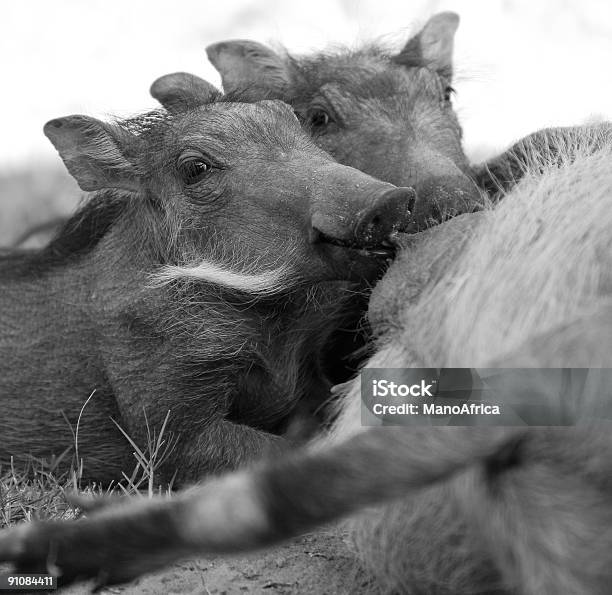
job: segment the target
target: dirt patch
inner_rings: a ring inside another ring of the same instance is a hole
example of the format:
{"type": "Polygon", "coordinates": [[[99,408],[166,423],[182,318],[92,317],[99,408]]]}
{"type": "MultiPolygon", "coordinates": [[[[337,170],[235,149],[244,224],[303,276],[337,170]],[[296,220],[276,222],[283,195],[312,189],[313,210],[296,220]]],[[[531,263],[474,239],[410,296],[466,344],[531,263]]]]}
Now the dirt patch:
{"type": "MultiPolygon", "coordinates": [[[[379,592],[367,575],[360,569],[350,549],[346,534],[338,530],[328,529],[293,540],[282,546],[241,557],[210,557],[183,561],[161,572],[150,575],[124,586],[105,589],[101,593],[106,594],[127,595],[144,594],[148,595],[195,594],[233,595],[247,593],[259,593],[263,595],[282,595],[311,594],[315,595],[374,594],[379,592]]],[[[66,591],[67,595],[80,595],[91,592],[91,585],[80,585],[66,591]]]]}

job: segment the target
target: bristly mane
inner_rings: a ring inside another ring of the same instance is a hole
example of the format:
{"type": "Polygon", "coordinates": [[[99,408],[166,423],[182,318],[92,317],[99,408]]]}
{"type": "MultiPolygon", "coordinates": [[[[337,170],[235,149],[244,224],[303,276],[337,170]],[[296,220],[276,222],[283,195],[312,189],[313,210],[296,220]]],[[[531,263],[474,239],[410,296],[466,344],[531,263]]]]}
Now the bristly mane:
{"type": "Polygon", "coordinates": [[[92,195],[65,224],[55,238],[41,252],[41,257],[49,262],[60,263],[70,259],[76,259],[92,250],[106,234],[126,209],[127,203],[125,196],[112,190],[98,192],[92,195]]]}
{"type": "Polygon", "coordinates": [[[47,246],[37,250],[17,251],[5,255],[0,261],[3,276],[8,276],[20,278],[30,275],[39,275],[58,267],[77,260],[93,250],[114,224],[121,216],[126,209],[128,203],[125,198],[114,191],[108,190],[93,194],[68,220],[47,246]]]}

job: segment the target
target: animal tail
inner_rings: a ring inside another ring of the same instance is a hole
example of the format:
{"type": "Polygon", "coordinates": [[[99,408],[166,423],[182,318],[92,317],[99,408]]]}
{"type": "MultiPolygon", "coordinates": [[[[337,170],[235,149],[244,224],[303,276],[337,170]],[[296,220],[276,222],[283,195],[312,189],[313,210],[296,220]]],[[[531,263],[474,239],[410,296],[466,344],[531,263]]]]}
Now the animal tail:
{"type": "Polygon", "coordinates": [[[186,491],[177,498],[127,502],[116,506],[112,504],[84,520],[23,525],[0,534],[0,560],[14,561],[19,572],[51,572],[60,576],[63,584],[80,578],[96,577],[100,585],[126,581],[183,557],[198,553],[226,553],[255,549],[280,541],[370,505],[381,503],[450,477],[471,465],[505,459],[524,440],[523,430],[506,428],[397,427],[393,428],[370,428],[338,444],[301,453],[218,478],[186,491]]]}

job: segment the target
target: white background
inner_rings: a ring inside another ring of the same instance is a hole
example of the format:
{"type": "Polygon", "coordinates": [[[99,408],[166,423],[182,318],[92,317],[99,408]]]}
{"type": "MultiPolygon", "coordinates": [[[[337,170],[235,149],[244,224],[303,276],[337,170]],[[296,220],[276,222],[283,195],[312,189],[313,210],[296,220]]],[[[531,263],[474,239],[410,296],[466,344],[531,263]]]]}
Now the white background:
{"type": "Polygon", "coordinates": [[[477,159],[542,126],[580,123],[595,117],[612,118],[612,2],[605,0],[401,0],[221,0],[184,0],[162,2],[155,0],[70,0],[14,2],[0,3],[0,79],[2,83],[2,115],[0,153],[0,168],[27,166],[32,157],[52,162],[58,158],[40,130],[47,119],[72,113],[131,115],[156,105],[147,93],[152,80],[171,71],[189,71],[218,83],[218,77],[205,58],[205,45],[223,39],[240,37],[279,43],[296,52],[308,52],[336,42],[354,45],[382,35],[399,45],[433,13],[451,8],[462,16],[456,44],[456,106],[465,130],[466,148],[477,159]]]}

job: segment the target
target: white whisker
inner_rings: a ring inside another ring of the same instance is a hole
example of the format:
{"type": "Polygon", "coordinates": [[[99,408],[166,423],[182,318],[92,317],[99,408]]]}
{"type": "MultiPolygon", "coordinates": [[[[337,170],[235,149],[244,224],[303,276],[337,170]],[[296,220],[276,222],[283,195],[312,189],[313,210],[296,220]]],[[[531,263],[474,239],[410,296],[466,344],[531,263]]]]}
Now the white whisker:
{"type": "Polygon", "coordinates": [[[282,266],[276,269],[257,272],[235,270],[223,265],[208,261],[203,261],[196,265],[186,266],[169,265],[164,267],[155,276],[155,285],[164,285],[178,279],[192,279],[202,281],[230,289],[241,291],[252,294],[265,295],[271,295],[281,292],[294,284],[288,282],[292,276],[291,270],[286,266],[282,266]]]}

